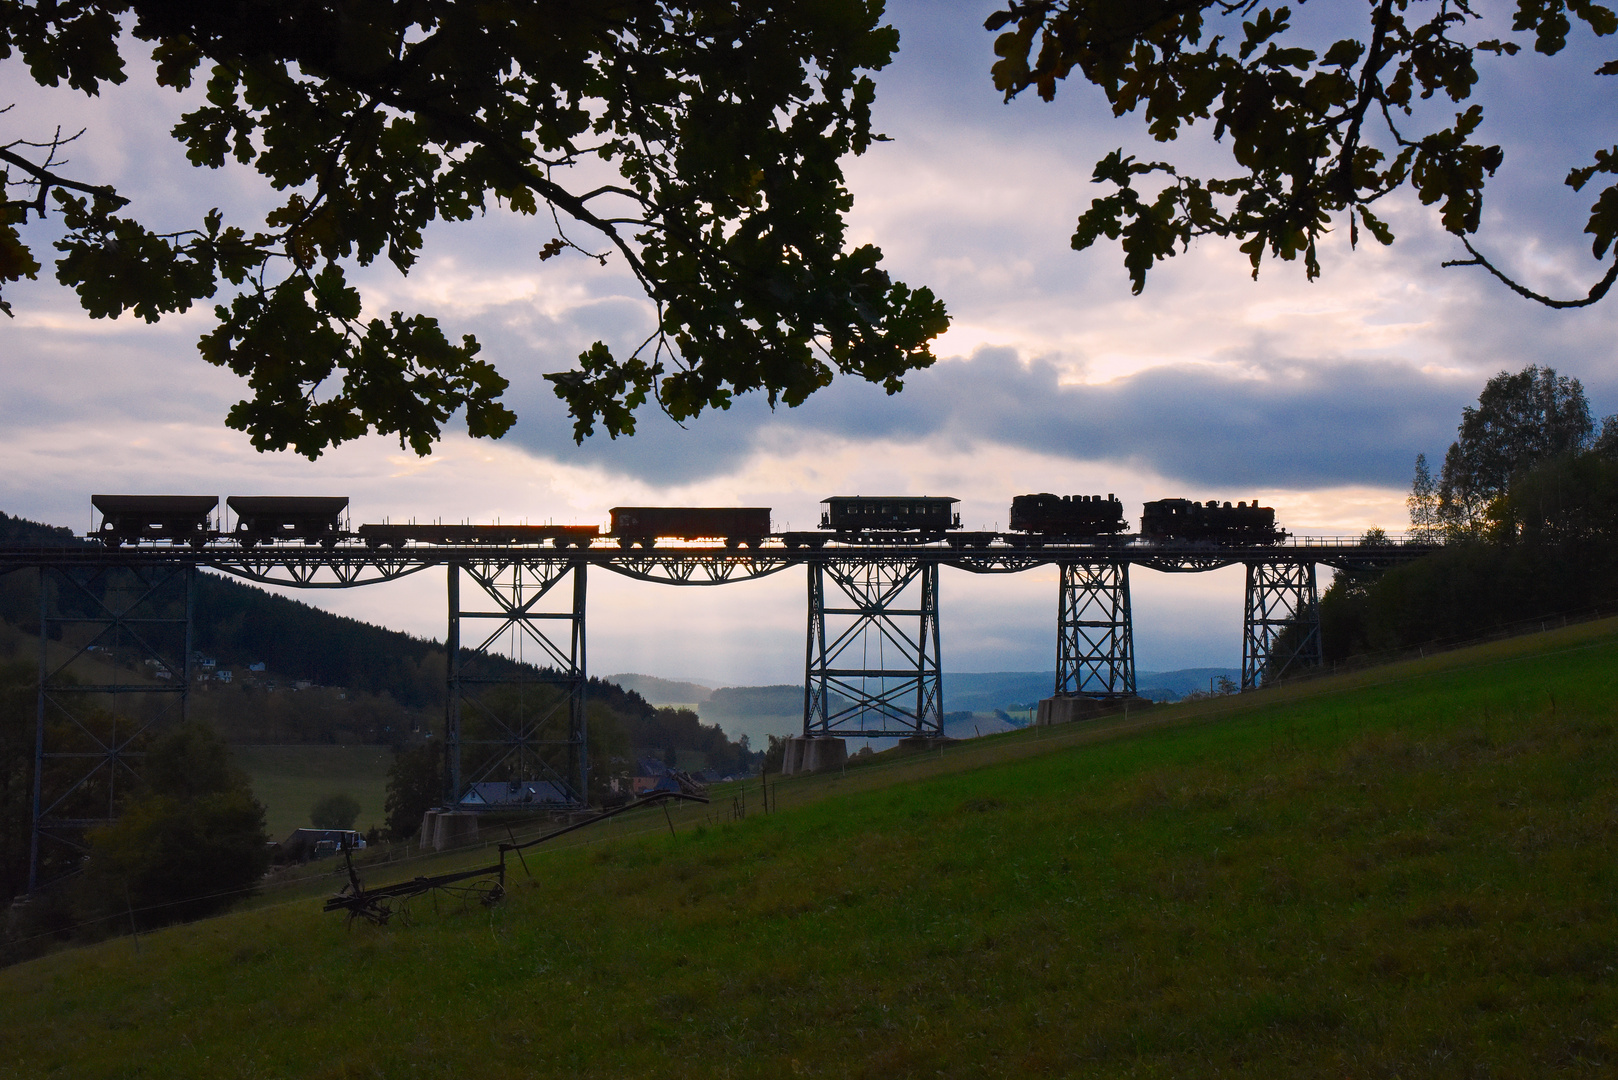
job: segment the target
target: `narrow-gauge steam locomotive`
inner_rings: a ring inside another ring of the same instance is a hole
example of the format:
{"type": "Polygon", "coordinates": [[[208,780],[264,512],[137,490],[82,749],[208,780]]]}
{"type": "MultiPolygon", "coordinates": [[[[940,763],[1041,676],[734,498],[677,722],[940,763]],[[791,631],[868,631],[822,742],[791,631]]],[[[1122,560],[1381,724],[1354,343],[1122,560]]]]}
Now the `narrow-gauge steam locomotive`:
{"type": "Polygon", "coordinates": [[[1147,539],[1211,542],[1222,545],[1277,544],[1288,535],[1276,527],[1274,508],[1259,506],[1256,499],[1250,504],[1240,501],[1236,506],[1214,500],[1201,503],[1184,499],[1167,499],[1145,503],[1140,534],[1147,539]]]}
{"type": "Polygon", "coordinates": [[[1010,509],[1008,542],[1017,547],[1039,547],[1049,543],[1074,542],[1092,542],[1100,537],[1109,537],[1127,530],[1128,525],[1123,515],[1123,504],[1112,494],[1059,496],[1047,493],[1014,496],[1010,509]]]}

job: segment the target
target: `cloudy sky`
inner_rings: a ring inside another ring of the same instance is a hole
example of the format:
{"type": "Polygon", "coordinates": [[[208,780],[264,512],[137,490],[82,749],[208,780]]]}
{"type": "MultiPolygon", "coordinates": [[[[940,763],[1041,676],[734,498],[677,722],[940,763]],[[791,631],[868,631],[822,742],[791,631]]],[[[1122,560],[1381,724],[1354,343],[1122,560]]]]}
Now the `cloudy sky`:
{"type": "MultiPolygon", "coordinates": [[[[1072,253],[1067,238],[1090,198],[1093,161],[1116,147],[1210,171],[1227,168],[1218,148],[1196,133],[1165,149],[1079,84],[1063,85],[1055,102],[1001,102],[989,80],[993,38],[980,28],[993,3],[910,0],[890,4],[902,51],[878,78],[877,125],[893,139],[846,165],[855,198],[850,241],[878,243],[897,278],[931,286],[948,304],[954,324],[935,349],[942,360],[895,397],[843,380],[798,410],[772,412],[755,399],[681,428],[649,412],[634,439],[578,446],[541,373],[565,369],[590,341],[638,342],[651,318],[633,283],[611,263],[534,257],[551,234],[544,223],[500,215],[431,232],[425,257],[408,280],[379,267],[360,274],[368,308],[430,311],[451,334],[475,333],[507,378],[519,426],[500,443],[452,436],[427,460],[378,437],[345,446],[313,465],[291,454],[260,455],[220,421],[243,388],[197,358],[194,343],[209,317],[195,312],[153,325],[89,320],[51,279],[6,290],[18,315],[0,328],[0,510],[87,530],[93,491],[348,494],[355,518],[604,522],[614,504],[771,505],[778,527],[811,528],[828,494],[955,495],[968,527],[1003,525],[1014,493],[1117,493],[1135,515],[1142,500],[1172,496],[1264,500],[1292,532],[1342,534],[1404,526],[1403,500],[1417,452],[1439,457],[1489,374],[1539,361],[1583,380],[1597,415],[1618,411],[1618,301],[1560,314],[1517,299],[1476,271],[1438,267],[1462,253],[1423,206],[1402,195],[1382,206],[1399,239],[1392,250],[1326,242],[1323,279],[1309,284],[1295,265],[1268,264],[1256,283],[1233,245],[1203,242],[1152,273],[1143,296],[1131,297],[1116,245],[1072,253]]],[[[1587,75],[1606,56],[1586,48],[1567,58],[1485,64],[1486,137],[1505,146],[1507,163],[1490,187],[1481,244],[1543,291],[1580,296],[1599,273],[1579,232],[1590,200],[1561,186],[1566,169],[1609,141],[1618,83],[1587,75]]],[[[633,671],[726,684],[801,680],[805,582],[793,572],[725,589],[668,589],[597,574],[590,580],[590,670],[633,671]]],[[[75,176],[116,184],[148,222],[185,227],[208,205],[246,214],[267,200],[250,175],[192,170],[167,134],[185,101],[137,76],[98,100],[38,90],[14,62],[0,66],[0,142],[86,126],[73,152],[75,176]]],[[[946,570],[942,586],[944,661],[952,671],[1039,670],[1054,667],[1055,571],[985,579],[946,570]]],[[[1240,663],[1241,571],[1133,577],[1138,663],[1143,670],[1240,663]]],[[[310,599],[326,607],[427,636],[442,637],[442,581],[422,578],[310,599]]],[[[1506,34],[1503,18],[1477,36],[1506,34]]]]}

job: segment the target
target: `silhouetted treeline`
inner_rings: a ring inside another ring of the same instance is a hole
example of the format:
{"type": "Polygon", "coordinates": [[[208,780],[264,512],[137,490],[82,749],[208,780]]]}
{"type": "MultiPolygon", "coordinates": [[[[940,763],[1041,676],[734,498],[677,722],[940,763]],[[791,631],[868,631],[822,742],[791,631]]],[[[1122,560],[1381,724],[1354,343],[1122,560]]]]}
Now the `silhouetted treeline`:
{"type": "Polygon", "coordinates": [[[79,545],[83,543],[70,529],[41,524],[0,512],[0,545],[28,545],[44,547],[66,547],[79,545]]]}
{"type": "Polygon", "coordinates": [[[1469,534],[1456,533],[1444,550],[1376,577],[1341,573],[1321,599],[1322,645],[1327,663],[1354,655],[1397,651],[1428,642],[1469,640],[1513,624],[1618,605],[1618,461],[1600,449],[1555,456],[1517,474],[1504,494],[1488,508],[1486,525],[1469,534]]]}

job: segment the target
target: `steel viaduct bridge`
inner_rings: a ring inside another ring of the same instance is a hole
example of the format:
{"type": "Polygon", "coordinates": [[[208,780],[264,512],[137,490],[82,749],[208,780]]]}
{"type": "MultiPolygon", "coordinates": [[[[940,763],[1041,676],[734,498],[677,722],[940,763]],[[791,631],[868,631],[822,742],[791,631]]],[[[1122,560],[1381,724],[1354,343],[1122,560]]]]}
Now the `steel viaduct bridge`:
{"type": "Polygon", "coordinates": [[[1241,687],[1246,691],[1321,661],[1316,566],[1343,570],[1386,569],[1433,550],[1432,544],[1399,538],[1367,544],[1356,538],[1292,536],[1285,543],[1231,547],[1197,541],[1148,542],[1133,536],[1033,547],[998,542],[965,549],[947,543],[851,544],[789,549],[777,539],[748,550],[679,542],[649,549],[620,549],[607,536],[584,550],[522,545],[413,545],[370,549],[351,538],[329,546],[244,547],[216,539],[201,546],[105,546],[93,539],[63,547],[0,547],[0,574],[36,572],[39,582],[39,649],[30,890],[36,886],[43,846],[80,846],[85,828],[111,820],[115,799],[135,779],[142,736],[166,718],[183,717],[193,678],[192,583],[200,568],[252,582],[295,589],[354,589],[441,569],[446,581],[447,634],[444,806],[462,806],[474,783],[538,777],[544,808],[583,807],[587,800],[586,587],[591,570],[672,586],[718,586],[803,568],[807,580],[803,736],[925,738],[943,737],[940,571],[945,566],[974,574],[1010,574],[1054,564],[1059,570],[1054,697],[1127,699],[1136,693],[1129,573],[1132,565],[1170,573],[1203,572],[1241,563],[1246,568],[1241,687]],[[134,694],[147,704],[126,718],[100,704],[102,721],[90,723],[95,704],[134,694]],[[475,763],[463,772],[463,717],[477,716],[475,763]],[[497,648],[505,641],[519,641],[531,663],[513,664],[497,648]]]}

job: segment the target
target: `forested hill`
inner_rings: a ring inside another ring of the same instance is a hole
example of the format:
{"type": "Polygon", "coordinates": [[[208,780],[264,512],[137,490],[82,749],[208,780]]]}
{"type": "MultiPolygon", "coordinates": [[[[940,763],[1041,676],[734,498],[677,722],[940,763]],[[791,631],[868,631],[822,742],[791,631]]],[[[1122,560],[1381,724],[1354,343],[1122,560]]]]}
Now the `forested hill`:
{"type": "Polygon", "coordinates": [[[194,596],[194,638],[197,650],[215,659],[221,667],[240,667],[259,662],[282,677],[370,693],[386,693],[407,707],[431,705],[443,701],[445,671],[442,644],[325,611],[206,571],[198,575],[194,596]]]}
{"type": "MultiPolygon", "coordinates": [[[[280,679],[390,696],[404,706],[427,706],[443,701],[444,668],[441,644],[334,614],[213,573],[199,573],[194,594],[193,639],[195,651],[217,660],[220,667],[242,669],[259,662],[280,679]]],[[[37,579],[31,572],[0,577],[0,618],[31,633],[37,632],[37,579]]],[[[0,514],[0,544],[60,547],[78,542],[71,531],[0,514]]]]}
{"type": "Polygon", "coordinates": [[[57,547],[70,546],[82,543],[70,529],[42,524],[10,516],[0,511],[0,545],[43,546],[57,547]]]}

